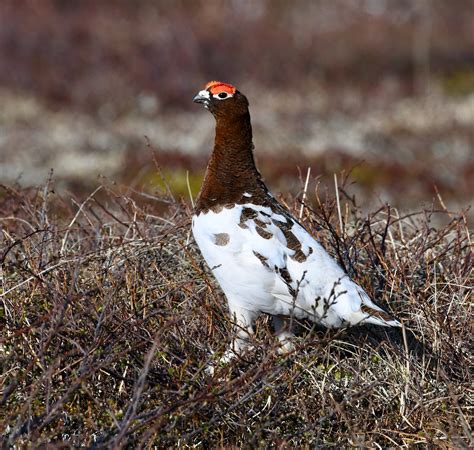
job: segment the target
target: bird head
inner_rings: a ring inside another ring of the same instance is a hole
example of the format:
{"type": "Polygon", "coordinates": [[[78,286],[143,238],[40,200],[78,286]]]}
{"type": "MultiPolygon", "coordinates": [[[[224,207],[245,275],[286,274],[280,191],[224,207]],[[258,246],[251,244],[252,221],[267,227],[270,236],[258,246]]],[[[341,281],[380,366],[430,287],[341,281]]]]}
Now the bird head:
{"type": "Polygon", "coordinates": [[[248,102],[245,96],[241,93],[233,86],[227,83],[216,81],[212,81],[207,83],[204,89],[198,92],[192,100],[196,103],[201,103],[207,109],[217,118],[222,116],[233,117],[233,116],[238,117],[248,113],[248,102]]]}

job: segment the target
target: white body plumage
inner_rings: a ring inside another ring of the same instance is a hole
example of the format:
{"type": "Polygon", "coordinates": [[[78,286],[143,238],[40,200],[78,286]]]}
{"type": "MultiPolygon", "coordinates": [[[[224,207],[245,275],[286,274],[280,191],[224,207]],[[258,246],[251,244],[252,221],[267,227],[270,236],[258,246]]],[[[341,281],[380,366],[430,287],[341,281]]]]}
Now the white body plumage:
{"type": "Polygon", "coordinates": [[[240,324],[250,327],[258,314],[267,313],[276,316],[293,316],[297,318],[308,318],[329,328],[366,323],[388,326],[400,326],[397,320],[386,320],[379,315],[386,313],[371,301],[363,289],[351,280],[318,242],[291,216],[276,213],[269,207],[246,203],[223,209],[217,212],[210,210],[194,216],[192,228],[195,239],[206,261],[227,297],[230,310],[240,324]],[[304,258],[294,259],[295,251],[290,248],[281,226],[288,227],[299,242],[304,258]],[[255,217],[245,220],[244,211],[255,211],[255,217]]]}

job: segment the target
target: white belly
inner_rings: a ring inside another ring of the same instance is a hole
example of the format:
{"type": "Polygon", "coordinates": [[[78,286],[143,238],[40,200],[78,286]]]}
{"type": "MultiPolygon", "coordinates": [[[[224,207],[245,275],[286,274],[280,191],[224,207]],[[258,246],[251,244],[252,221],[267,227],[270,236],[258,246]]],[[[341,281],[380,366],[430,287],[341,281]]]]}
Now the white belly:
{"type": "Polygon", "coordinates": [[[255,247],[252,243],[252,234],[250,230],[241,228],[239,224],[241,210],[238,206],[233,209],[225,209],[218,213],[211,212],[194,216],[192,229],[194,237],[207,264],[216,278],[230,303],[238,303],[247,309],[274,314],[279,314],[272,292],[278,280],[273,273],[268,270],[254,254],[255,247]],[[223,244],[228,239],[227,243],[223,244]]]}

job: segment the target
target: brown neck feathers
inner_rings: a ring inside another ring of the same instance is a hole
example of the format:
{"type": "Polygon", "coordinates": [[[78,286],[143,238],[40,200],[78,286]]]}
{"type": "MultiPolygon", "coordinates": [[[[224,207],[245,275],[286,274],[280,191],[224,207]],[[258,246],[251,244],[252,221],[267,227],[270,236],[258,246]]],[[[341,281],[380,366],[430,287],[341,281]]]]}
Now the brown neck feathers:
{"type": "Polygon", "coordinates": [[[212,208],[234,204],[240,202],[244,193],[251,194],[254,198],[266,194],[266,189],[256,168],[253,155],[252,131],[249,112],[243,115],[235,117],[216,116],[216,132],[214,149],[207,168],[203,184],[196,203],[196,212],[206,211],[212,208]]]}

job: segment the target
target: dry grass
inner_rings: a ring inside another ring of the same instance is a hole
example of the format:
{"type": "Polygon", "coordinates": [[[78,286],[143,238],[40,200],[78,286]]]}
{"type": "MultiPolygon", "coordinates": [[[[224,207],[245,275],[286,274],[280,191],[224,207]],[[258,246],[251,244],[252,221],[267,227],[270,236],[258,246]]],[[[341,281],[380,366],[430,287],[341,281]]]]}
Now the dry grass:
{"type": "MultiPolygon", "coordinates": [[[[94,447],[193,446],[240,446],[251,447],[312,445],[323,446],[409,446],[424,444],[446,447],[472,447],[473,382],[472,375],[472,251],[465,217],[444,211],[424,211],[403,216],[386,206],[367,216],[362,216],[353,199],[340,189],[340,218],[334,201],[326,195],[307,194],[314,207],[304,209],[303,221],[369,293],[405,323],[404,332],[370,327],[328,332],[301,322],[294,354],[278,357],[267,318],[258,321],[254,352],[209,376],[205,370],[213,355],[226,349],[231,328],[222,294],[209,274],[189,235],[190,209],[166,194],[156,199],[103,186],[81,202],[66,200],[54,192],[52,181],[42,189],[26,191],[4,186],[0,192],[1,248],[0,322],[3,330],[0,342],[2,369],[0,427],[4,448],[51,444],[94,447]],[[435,230],[430,221],[439,214],[447,225],[435,230]]],[[[289,206],[297,215],[300,203],[289,199],[289,206]]]]}

